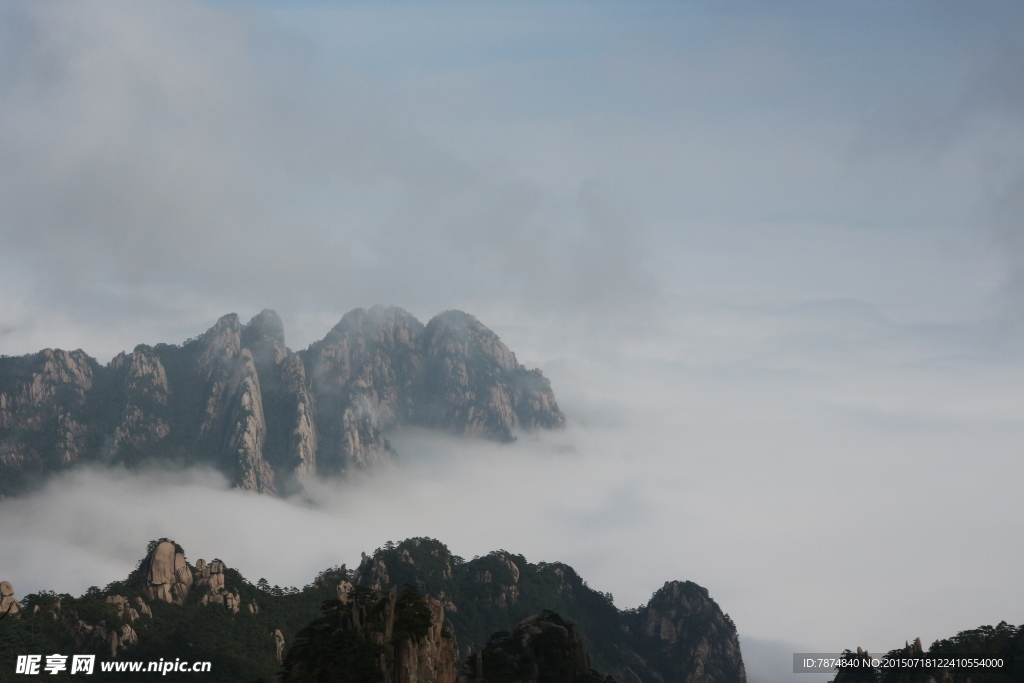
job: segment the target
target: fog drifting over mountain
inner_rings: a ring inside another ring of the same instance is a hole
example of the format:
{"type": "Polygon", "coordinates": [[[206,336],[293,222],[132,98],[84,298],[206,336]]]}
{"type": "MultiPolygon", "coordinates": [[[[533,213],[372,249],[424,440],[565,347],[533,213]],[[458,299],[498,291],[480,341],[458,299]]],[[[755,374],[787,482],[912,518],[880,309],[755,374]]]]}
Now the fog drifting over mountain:
{"type": "MultiPolygon", "coordinates": [[[[1024,620],[1016,570],[1024,558],[1013,503],[1024,481],[1024,357],[1020,352],[1024,109],[1021,9],[1007,2],[969,8],[906,3],[870,6],[565,3],[90,3],[2,3],[0,15],[0,287],[0,354],[80,347],[104,360],[136,343],[181,342],[233,309],[245,319],[266,306],[280,311],[293,349],[317,339],[354,305],[399,304],[423,319],[450,307],[467,310],[496,331],[523,362],[549,376],[571,427],[502,446],[409,432],[394,436],[401,458],[387,473],[312,488],[315,505],[230,492],[211,474],[71,474],[34,497],[0,503],[0,572],[20,593],[46,588],[75,592],[125,576],[151,538],[171,535],[193,558],[219,556],[254,579],[295,585],[390,540],[428,534],[466,557],[504,547],[535,561],[566,561],[623,607],[641,603],[666,579],[689,579],[704,585],[737,623],[748,658],[762,651],[831,651],[860,645],[877,652],[919,635],[925,641],[982,624],[1024,620]]],[[[747,659],[751,681],[784,680],[786,673],[747,659]]]]}

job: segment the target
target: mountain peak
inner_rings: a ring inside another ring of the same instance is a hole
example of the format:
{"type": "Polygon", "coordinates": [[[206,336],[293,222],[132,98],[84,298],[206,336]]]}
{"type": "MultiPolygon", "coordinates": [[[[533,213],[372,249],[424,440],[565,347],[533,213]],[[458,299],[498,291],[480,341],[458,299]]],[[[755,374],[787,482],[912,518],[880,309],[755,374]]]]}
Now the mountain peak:
{"type": "Polygon", "coordinates": [[[277,313],[270,309],[265,309],[250,320],[241,330],[241,345],[251,350],[255,362],[259,365],[278,365],[288,354],[288,350],[285,344],[285,336],[283,322],[277,313]]]}
{"type": "Polygon", "coordinates": [[[87,462],[132,463],[151,461],[214,465],[240,488],[270,493],[294,490],[300,476],[337,474],[353,468],[372,467],[391,456],[388,431],[414,425],[441,429],[453,434],[511,441],[518,429],[557,428],[565,424],[548,381],[539,370],[526,370],[497,335],[473,316],[460,311],[446,311],[424,325],[402,308],[377,306],[349,311],[324,339],[297,353],[287,349],[281,316],[267,308],[242,326],[236,313],[225,314],[203,334],[183,345],[137,346],[131,354],[120,354],[104,367],[82,352],[44,351],[22,358],[0,358],[0,425],[18,436],[0,442],[0,496],[13,494],[53,472],[87,462]],[[44,434],[63,434],[56,441],[44,434]]]}

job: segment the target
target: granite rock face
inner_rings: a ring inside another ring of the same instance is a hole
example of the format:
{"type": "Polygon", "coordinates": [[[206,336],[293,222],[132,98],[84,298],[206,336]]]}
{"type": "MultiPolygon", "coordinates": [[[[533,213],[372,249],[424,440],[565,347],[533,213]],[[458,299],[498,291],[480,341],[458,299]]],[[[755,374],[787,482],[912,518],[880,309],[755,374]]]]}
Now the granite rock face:
{"type": "Polygon", "coordinates": [[[112,660],[130,646],[138,642],[138,634],[128,623],[120,626],[108,626],[103,620],[95,625],[79,619],[74,622],[73,627],[76,645],[81,648],[100,647],[109,648],[109,655],[112,660]]]}
{"type": "Polygon", "coordinates": [[[169,435],[171,429],[167,412],[170,391],[166,372],[158,355],[149,346],[139,346],[129,356],[121,352],[110,364],[111,370],[124,373],[124,405],[119,422],[115,430],[111,447],[115,453],[127,447],[140,448],[157,443],[169,435]]]}
{"type": "Polygon", "coordinates": [[[561,427],[564,423],[549,383],[538,370],[527,371],[497,336],[472,316],[458,311],[448,311],[437,316],[428,323],[423,333],[424,369],[418,403],[419,423],[444,428],[453,432],[508,441],[515,428],[561,427]]]}
{"type": "Polygon", "coordinates": [[[147,579],[145,591],[150,600],[179,604],[184,603],[193,585],[193,575],[182,553],[178,551],[174,542],[169,540],[164,540],[157,544],[145,561],[147,579]]]}
{"type": "Polygon", "coordinates": [[[26,489],[57,471],[88,462],[133,465],[150,462],[180,465],[203,464],[220,469],[236,487],[262,493],[290,493],[305,476],[338,474],[354,468],[372,468],[392,455],[387,431],[403,426],[427,426],[455,434],[508,441],[521,429],[556,428],[565,424],[549,383],[539,370],[527,370],[493,332],[472,316],[455,310],[442,313],[424,325],[402,309],[377,307],[351,311],[322,339],[301,352],[288,349],[279,315],[267,309],[243,325],[236,314],[223,315],[207,332],[180,345],[139,346],[102,366],[82,351],[47,350],[24,357],[0,357],[0,498],[26,489]]]}
{"type": "MultiPolygon", "coordinates": [[[[231,613],[236,614],[240,611],[242,602],[238,592],[232,592],[226,586],[225,567],[223,561],[215,560],[207,564],[204,559],[199,559],[196,563],[194,570],[197,578],[195,584],[197,589],[201,589],[205,591],[199,600],[199,604],[204,605],[216,604],[221,605],[231,613]]],[[[248,608],[251,613],[258,613],[258,606],[254,603],[250,603],[248,608]]]]}
{"type": "Polygon", "coordinates": [[[274,643],[275,651],[275,659],[279,662],[283,662],[285,647],[285,638],[280,629],[275,629],[271,635],[274,643]]]}
{"type": "Polygon", "coordinates": [[[295,643],[285,659],[282,683],[313,680],[334,680],[339,673],[347,681],[361,667],[368,680],[380,680],[389,683],[454,683],[456,675],[456,657],[452,635],[445,630],[444,608],[439,600],[407,590],[400,594],[396,587],[384,592],[351,590],[346,600],[326,604],[323,617],[298,632],[295,643]]]}
{"type": "Polygon", "coordinates": [[[736,681],[744,683],[746,678],[737,631],[732,621],[710,597],[706,589],[692,582],[669,581],[654,594],[648,604],[637,611],[629,628],[646,637],[645,657],[628,662],[615,674],[622,681],[645,679],[653,662],[662,675],[668,674],[672,680],[684,680],[688,683],[712,683],[718,681],[736,681]]]}
{"type": "Polygon", "coordinates": [[[82,462],[97,445],[91,427],[90,400],[100,366],[83,352],[46,349],[33,356],[0,358],[0,478],[0,488],[18,488],[52,471],[66,468],[82,462]]]}
{"type": "Polygon", "coordinates": [[[233,479],[239,488],[260,492],[274,492],[274,473],[263,456],[266,433],[266,424],[258,374],[249,349],[243,349],[235,372],[232,378],[230,392],[233,398],[227,420],[224,448],[226,459],[225,465],[235,468],[233,479]]]}
{"type": "Polygon", "coordinates": [[[114,606],[119,617],[129,622],[134,622],[144,615],[152,618],[152,611],[142,598],[136,598],[136,603],[140,608],[138,611],[125,596],[115,594],[106,597],[105,602],[114,606]]]}
{"type": "Polygon", "coordinates": [[[15,614],[19,611],[20,607],[19,603],[14,596],[14,591],[11,583],[5,580],[0,582],[0,615],[11,614],[15,614]]]}

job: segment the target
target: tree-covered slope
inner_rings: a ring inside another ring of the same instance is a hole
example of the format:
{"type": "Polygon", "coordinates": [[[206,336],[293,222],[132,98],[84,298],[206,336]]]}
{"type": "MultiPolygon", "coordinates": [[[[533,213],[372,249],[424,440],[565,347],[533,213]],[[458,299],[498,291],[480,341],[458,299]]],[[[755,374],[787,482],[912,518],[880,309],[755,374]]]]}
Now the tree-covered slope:
{"type": "MultiPolygon", "coordinates": [[[[17,603],[18,613],[0,621],[0,672],[13,672],[16,654],[95,653],[101,661],[163,660],[210,661],[214,665],[204,681],[272,681],[281,674],[281,662],[304,628],[306,641],[316,641],[311,625],[350,618],[321,610],[358,593],[375,596],[363,617],[388,613],[380,601],[392,595],[391,618],[413,613],[400,606],[398,597],[411,587],[428,602],[435,622],[434,651],[450,646],[454,660],[449,670],[492,643],[495,632],[511,633],[524,619],[550,610],[571,625],[594,668],[622,683],[663,682],[745,683],[745,675],[734,625],[701,587],[689,582],[667,582],[644,607],[618,611],[609,595],[591,589],[570,566],[560,563],[529,563],[523,556],[501,550],[467,561],[451,554],[440,541],[422,538],[387,544],[363,560],[354,572],[343,566],[325,570],[304,588],[283,589],[258,580],[255,584],[219,560],[188,562],[182,548],[165,538],[151,543],[146,556],[126,579],[77,597],[44,593],[29,595],[17,603]]],[[[379,645],[392,643],[390,632],[379,645]]],[[[396,655],[408,657],[408,647],[396,655]]]]}
{"type": "Polygon", "coordinates": [[[845,651],[843,658],[856,665],[841,669],[832,683],[930,683],[934,681],[944,683],[1021,683],[1024,679],[1024,625],[1016,627],[1001,621],[997,626],[983,626],[961,632],[954,636],[934,641],[925,651],[919,639],[879,656],[872,656],[858,648],[857,652],[845,651]],[[903,662],[902,666],[882,665],[880,660],[903,662]],[[935,662],[960,664],[953,666],[926,666],[935,662]],[[999,659],[1004,666],[991,666],[999,659]],[[985,661],[986,665],[980,665],[979,660],[985,661]]]}

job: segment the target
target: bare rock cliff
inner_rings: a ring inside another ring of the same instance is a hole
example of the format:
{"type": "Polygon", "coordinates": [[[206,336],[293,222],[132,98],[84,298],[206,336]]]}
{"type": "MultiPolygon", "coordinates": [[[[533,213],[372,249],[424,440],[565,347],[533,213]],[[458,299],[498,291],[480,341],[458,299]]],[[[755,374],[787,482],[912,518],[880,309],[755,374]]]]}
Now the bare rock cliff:
{"type": "Polygon", "coordinates": [[[5,580],[0,582],[0,615],[11,614],[15,614],[19,611],[20,607],[19,603],[14,596],[14,591],[11,583],[5,580]]]}
{"type": "Polygon", "coordinates": [[[240,342],[242,346],[249,349],[256,363],[261,369],[277,366],[290,354],[285,342],[285,335],[283,323],[275,311],[267,309],[257,315],[247,324],[242,328],[240,342]]]}
{"type": "MultiPolygon", "coordinates": [[[[225,567],[223,561],[215,560],[207,564],[203,559],[199,559],[196,564],[194,570],[197,577],[195,583],[197,589],[205,591],[199,601],[200,605],[222,605],[225,609],[233,614],[237,614],[241,609],[242,602],[238,592],[232,592],[227,588],[225,578],[225,567]]],[[[253,613],[257,612],[256,604],[250,603],[249,611],[253,613]]]]}
{"type": "Polygon", "coordinates": [[[358,467],[372,466],[390,453],[390,447],[384,435],[385,430],[410,420],[414,405],[413,385],[420,371],[419,343],[423,325],[403,309],[376,307],[369,310],[357,309],[346,314],[321,342],[314,343],[304,355],[319,408],[321,432],[321,461],[326,469],[339,469],[350,463],[358,467]]]}
{"type": "Polygon", "coordinates": [[[113,359],[109,367],[116,372],[124,371],[124,404],[110,449],[115,453],[127,447],[140,448],[159,442],[170,434],[170,424],[167,412],[170,390],[166,371],[159,357],[150,346],[140,345],[130,354],[121,353],[113,359]]]}
{"type": "Polygon", "coordinates": [[[319,450],[319,439],[314,414],[314,404],[313,395],[306,377],[305,366],[299,356],[292,354],[285,358],[281,366],[282,393],[290,398],[290,417],[285,430],[288,434],[286,468],[299,477],[311,476],[317,472],[317,454],[319,450]]]}
{"type": "Polygon", "coordinates": [[[424,371],[418,402],[419,421],[428,426],[438,426],[457,433],[511,441],[515,428],[560,427],[565,423],[548,382],[539,371],[528,371],[494,333],[472,316],[459,311],[449,311],[435,317],[425,328],[423,341],[424,371]]]}
{"type": "Polygon", "coordinates": [[[445,628],[444,609],[440,601],[429,596],[420,596],[413,588],[400,592],[393,588],[384,593],[353,588],[345,598],[326,603],[323,617],[298,632],[295,642],[284,661],[283,683],[312,680],[332,680],[340,674],[349,677],[360,671],[370,680],[382,680],[388,683],[454,683],[456,676],[456,658],[453,638],[445,628]]]}
{"type": "Polygon", "coordinates": [[[376,307],[351,311],[321,340],[296,353],[286,347],[283,324],[276,312],[265,310],[243,325],[236,314],[223,315],[207,332],[180,345],[141,345],[102,366],[81,351],[46,350],[27,357],[0,357],[0,497],[22,492],[53,472],[83,463],[138,464],[145,462],[209,465],[220,469],[236,487],[263,493],[289,493],[306,477],[339,474],[354,468],[371,468],[391,457],[388,431],[408,424],[437,428],[456,434],[508,441],[521,429],[556,428],[565,424],[549,383],[539,370],[528,370],[493,332],[467,313],[448,310],[424,325],[402,309],[376,307]]]}
{"type": "Polygon", "coordinates": [[[224,449],[227,460],[224,466],[235,468],[234,480],[239,488],[259,492],[274,492],[274,473],[262,455],[267,431],[259,379],[251,353],[248,348],[241,351],[230,385],[230,400],[224,449]]]}
{"type": "Polygon", "coordinates": [[[0,358],[0,441],[0,480],[8,472],[13,482],[22,479],[19,475],[63,468],[79,463],[87,453],[91,444],[88,400],[98,365],[83,352],[46,349],[37,354],[18,358],[0,358]]]}
{"type": "Polygon", "coordinates": [[[647,639],[647,646],[642,653],[646,657],[634,657],[631,663],[614,674],[621,681],[646,680],[650,677],[648,669],[654,662],[662,674],[668,673],[675,680],[684,680],[688,683],[745,682],[746,678],[737,631],[732,621],[711,597],[706,589],[692,582],[669,581],[654,594],[648,604],[638,610],[630,628],[647,639]]]}
{"type": "Polygon", "coordinates": [[[156,545],[145,561],[147,581],[145,591],[150,600],[158,600],[179,605],[184,603],[193,585],[193,575],[183,555],[176,547],[174,541],[164,540],[156,545]]]}

